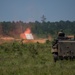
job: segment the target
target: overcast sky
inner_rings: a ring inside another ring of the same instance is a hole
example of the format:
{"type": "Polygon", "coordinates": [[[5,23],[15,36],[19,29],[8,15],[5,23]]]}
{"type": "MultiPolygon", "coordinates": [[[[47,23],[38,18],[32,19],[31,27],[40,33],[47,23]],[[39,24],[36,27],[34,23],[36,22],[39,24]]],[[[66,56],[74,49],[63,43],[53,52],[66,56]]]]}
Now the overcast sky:
{"type": "Polygon", "coordinates": [[[0,0],[0,21],[21,21],[19,20],[26,22],[30,22],[30,21],[32,22],[37,21],[41,21],[42,14],[43,16],[44,14],[47,19],[45,20],[52,22],[63,20],[64,21],[68,20],[73,21],[75,21],[75,0],[0,0]]]}

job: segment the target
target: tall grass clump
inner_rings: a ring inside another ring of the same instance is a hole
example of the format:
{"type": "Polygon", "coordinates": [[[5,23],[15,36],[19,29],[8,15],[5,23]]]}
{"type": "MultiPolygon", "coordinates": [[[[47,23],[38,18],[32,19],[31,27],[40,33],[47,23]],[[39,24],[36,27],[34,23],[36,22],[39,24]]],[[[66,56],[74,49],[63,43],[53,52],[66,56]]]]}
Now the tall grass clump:
{"type": "Polygon", "coordinates": [[[45,41],[47,42],[43,44],[39,43],[33,43],[23,44],[19,42],[14,42],[1,44],[0,47],[0,75],[75,75],[75,61],[68,61],[70,60],[66,61],[67,60],[60,61],[60,60],[55,63],[53,62],[53,58],[51,52],[51,42],[47,41],[45,41]]]}

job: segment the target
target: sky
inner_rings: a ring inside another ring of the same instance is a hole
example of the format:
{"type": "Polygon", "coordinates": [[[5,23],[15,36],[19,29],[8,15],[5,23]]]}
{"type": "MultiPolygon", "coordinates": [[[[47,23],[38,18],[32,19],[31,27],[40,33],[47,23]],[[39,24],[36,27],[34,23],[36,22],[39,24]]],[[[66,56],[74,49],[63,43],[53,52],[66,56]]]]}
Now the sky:
{"type": "Polygon", "coordinates": [[[17,21],[30,22],[41,21],[42,14],[43,15],[46,17],[46,21],[48,21],[53,22],[62,20],[65,21],[69,20],[70,21],[75,21],[75,0],[0,0],[0,22],[3,21],[17,21]]]}

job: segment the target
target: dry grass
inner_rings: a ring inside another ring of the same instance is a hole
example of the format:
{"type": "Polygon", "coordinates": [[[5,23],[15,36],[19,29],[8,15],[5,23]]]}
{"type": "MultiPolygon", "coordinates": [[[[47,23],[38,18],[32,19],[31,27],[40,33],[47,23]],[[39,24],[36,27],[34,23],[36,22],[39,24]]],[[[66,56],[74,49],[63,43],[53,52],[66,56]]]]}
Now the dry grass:
{"type": "Polygon", "coordinates": [[[51,42],[52,38],[51,37],[44,39],[40,38],[42,39],[35,39],[31,40],[23,39],[24,40],[20,39],[16,39],[12,37],[1,37],[0,40],[0,44],[4,43],[5,42],[18,41],[20,41],[24,43],[37,43],[37,42],[41,43],[45,43],[47,41],[45,40],[50,40],[51,42]]]}

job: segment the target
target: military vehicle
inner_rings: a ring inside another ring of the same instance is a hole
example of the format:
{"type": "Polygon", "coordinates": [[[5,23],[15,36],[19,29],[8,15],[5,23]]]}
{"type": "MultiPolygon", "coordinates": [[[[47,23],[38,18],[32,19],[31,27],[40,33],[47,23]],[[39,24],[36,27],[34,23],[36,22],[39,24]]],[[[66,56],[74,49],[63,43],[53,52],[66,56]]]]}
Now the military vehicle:
{"type": "Polygon", "coordinates": [[[75,39],[73,38],[66,37],[64,36],[65,37],[60,37],[55,40],[54,41],[52,45],[52,52],[55,63],[57,60],[61,60],[66,59],[66,60],[70,59],[71,60],[75,58],[75,39]]]}

